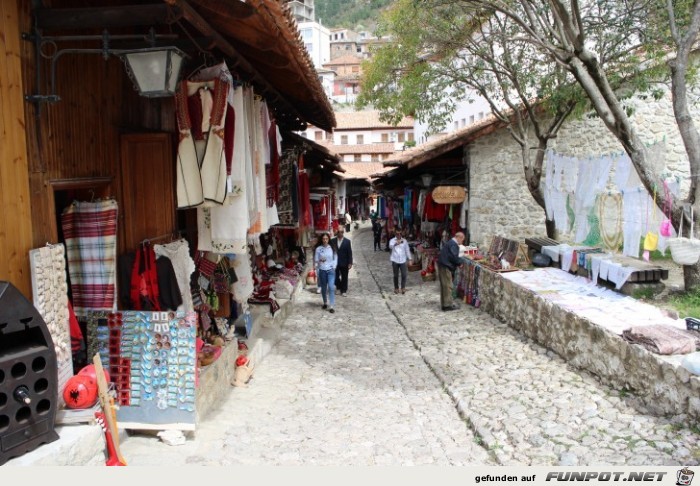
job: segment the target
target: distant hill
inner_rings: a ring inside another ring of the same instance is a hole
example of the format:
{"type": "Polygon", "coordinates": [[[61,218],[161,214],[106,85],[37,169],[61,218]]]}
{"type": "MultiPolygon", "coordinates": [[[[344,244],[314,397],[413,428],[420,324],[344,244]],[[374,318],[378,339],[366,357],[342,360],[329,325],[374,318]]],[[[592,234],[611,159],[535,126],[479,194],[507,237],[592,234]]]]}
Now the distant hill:
{"type": "Polygon", "coordinates": [[[382,9],[391,4],[394,0],[315,0],[315,6],[316,20],[329,28],[342,27],[357,31],[362,30],[373,32],[382,9]]]}

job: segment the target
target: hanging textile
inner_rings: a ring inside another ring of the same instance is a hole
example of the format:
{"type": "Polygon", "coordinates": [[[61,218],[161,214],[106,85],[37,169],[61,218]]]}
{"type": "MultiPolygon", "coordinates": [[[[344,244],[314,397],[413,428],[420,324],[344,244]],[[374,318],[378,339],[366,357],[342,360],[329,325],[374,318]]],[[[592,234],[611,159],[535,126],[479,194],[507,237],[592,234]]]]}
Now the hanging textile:
{"type": "Polygon", "coordinates": [[[412,222],[411,206],[412,196],[413,190],[409,188],[405,188],[404,192],[403,205],[403,214],[404,220],[408,223],[412,222]]]}
{"type": "Polygon", "coordinates": [[[113,311],[116,303],[116,239],[118,204],[114,199],[94,202],[75,202],[64,210],[61,217],[74,310],[77,316],[86,318],[89,310],[98,310],[113,311]]]}
{"type": "Polygon", "coordinates": [[[159,292],[158,280],[155,254],[149,242],[137,247],[131,273],[130,298],[131,309],[136,310],[149,310],[160,311],[159,292]]]}
{"type": "Polygon", "coordinates": [[[191,275],[195,270],[194,262],[190,255],[189,243],[184,239],[165,244],[156,244],[153,248],[156,255],[168,258],[171,262],[176,276],[176,279],[183,303],[176,309],[179,311],[190,312],[194,310],[190,288],[191,275]]]}
{"type": "Polygon", "coordinates": [[[178,208],[196,207],[207,201],[218,204],[223,204],[226,193],[227,163],[225,145],[233,146],[233,133],[229,131],[231,138],[225,142],[226,112],[229,106],[227,101],[231,84],[224,80],[217,78],[212,81],[194,82],[185,80],[180,83],[176,98],[177,121],[180,135],[177,158],[177,196],[178,208]],[[190,111],[193,106],[201,107],[201,112],[199,109],[190,111]]]}
{"type": "Polygon", "coordinates": [[[294,211],[296,192],[294,178],[295,173],[294,168],[295,163],[298,158],[298,151],[294,150],[289,150],[285,152],[280,160],[280,183],[278,203],[278,213],[281,225],[290,226],[295,226],[298,222],[294,217],[294,211]]]}

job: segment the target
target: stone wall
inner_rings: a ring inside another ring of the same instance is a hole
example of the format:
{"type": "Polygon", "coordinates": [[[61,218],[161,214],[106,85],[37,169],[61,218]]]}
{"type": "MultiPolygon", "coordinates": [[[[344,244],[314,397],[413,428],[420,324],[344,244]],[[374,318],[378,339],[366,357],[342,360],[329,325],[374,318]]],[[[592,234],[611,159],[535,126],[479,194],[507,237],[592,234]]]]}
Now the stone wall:
{"type": "MultiPolygon", "coordinates": [[[[468,147],[470,164],[470,197],[469,226],[470,240],[482,246],[488,245],[494,235],[521,240],[529,236],[545,236],[544,211],[533,200],[526,186],[520,148],[504,128],[476,140],[468,147]]],[[[632,122],[641,139],[651,146],[657,144],[652,158],[656,172],[660,174],[667,172],[680,177],[683,198],[689,187],[689,168],[687,158],[672,111],[670,91],[659,100],[636,98],[629,101],[635,106],[632,122]]],[[[622,152],[622,147],[598,117],[585,116],[577,119],[570,118],[562,127],[557,138],[551,141],[549,148],[563,154],[580,157],[622,152]]],[[[693,106],[691,112],[696,120],[700,122],[700,106],[693,106]]],[[[562,235],[559,239],[567,242],[567,235],[562,235]]]]}
{"type": "Polygon", "coordinates": [[[631,345],[615,334],[542,298],[496,273],[482,270],[478,288],[482,310],[496,317],[535,341],[558,354],[572,366],[589,371],[598,377],[604,383],[619,389],[626,389],[636,396],[649,412],[660,415],[687,414],[695,418],[700,418],[700,377],[691,374],[679,364],[679,358],[656,355],[637,345],[631,345]]]}

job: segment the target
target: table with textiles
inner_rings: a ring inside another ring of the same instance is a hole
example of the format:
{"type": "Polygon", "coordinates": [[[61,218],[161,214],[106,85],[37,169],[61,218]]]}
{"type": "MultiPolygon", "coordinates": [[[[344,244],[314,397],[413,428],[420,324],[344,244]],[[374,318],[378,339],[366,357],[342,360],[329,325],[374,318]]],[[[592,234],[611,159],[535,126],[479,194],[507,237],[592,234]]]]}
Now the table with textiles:
{"type": "Polygon", "coordinates": [[[462,298],[464,302],[477,308],[482,304],[479,295],[479,280],[484,267],[477,261],[467,258],[462,258],[463,265],[455,270],[455,278],[453,290],[453,294],[455,298],[462,298]]]}
{"type": "Polygon", "coordinates": [[[281,308],[277,300],[279,298],[291,298],[291,294],[288,290],[289,295],[282,294],[283,288],[290,289],[295,288],[303,271],[303,266],[299,264],[291,268],[277,266],[264,269],[254,276],[255,289],[252,295],[248,300],[248,304],[262,304],[269,305],[272,316],[281,308]],[[281,281],[288,282],[288,286],[281,285],[281,281]]]}
{"type": "Polygon", "coordinates": [[[426,270],[430,265],[432,263],[436,270],[437,268],[437,259],[439,255],[439,249],[432,247],[425,247],[421,244],[416,244],[415,249],[414,256],[415,260],[421,262],[421,269],[426,270]]]}

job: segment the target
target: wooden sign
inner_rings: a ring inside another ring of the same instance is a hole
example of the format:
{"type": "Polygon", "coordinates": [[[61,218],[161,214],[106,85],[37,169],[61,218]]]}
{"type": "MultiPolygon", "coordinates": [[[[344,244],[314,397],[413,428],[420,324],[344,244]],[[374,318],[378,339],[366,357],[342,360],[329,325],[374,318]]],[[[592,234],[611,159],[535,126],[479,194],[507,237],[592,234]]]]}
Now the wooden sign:
{"type": "Polygon", "coordinates": [[[432,190],[432,197],[435,202],[439,204],[456,204],[461,203],[464,201],[466,194],[465,188],[460,186],[439,186],[432,190]]]}

